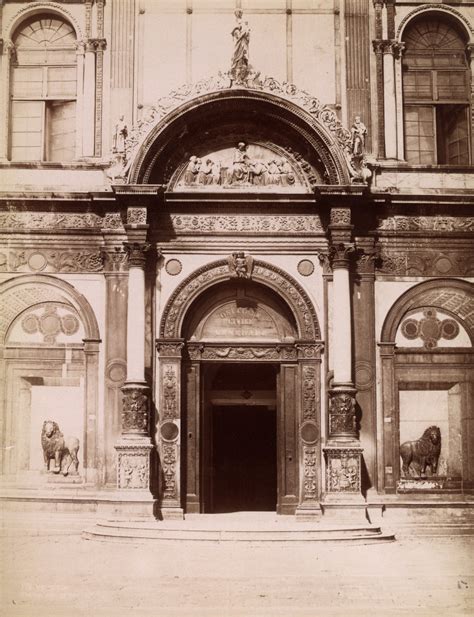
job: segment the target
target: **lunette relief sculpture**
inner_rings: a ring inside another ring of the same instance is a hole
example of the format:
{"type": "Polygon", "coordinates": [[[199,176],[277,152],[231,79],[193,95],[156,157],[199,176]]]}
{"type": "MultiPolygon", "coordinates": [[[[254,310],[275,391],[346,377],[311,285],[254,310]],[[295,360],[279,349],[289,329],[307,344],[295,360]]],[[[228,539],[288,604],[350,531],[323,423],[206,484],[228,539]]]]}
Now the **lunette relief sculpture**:
{"type": "Polygon", "coordinates": [[[400,447],[400,454],[403,464],[402,471],[405,478],[413,477],[420,478],[426,476],[426,472],[428,467],[430,468],[430,475],[435,476],[437,472],[439,458],[441,450],[441,433],[439,427],[435,426],[429,426],[418,440],[404,442],[400,447]]]}
{"type": "Polygon", "coordinates": [[[74,465],[73,473],[77,474],[78,470],[79,462],[77,455],[79,448],[79,440],[75,437],[67,437],[65,438],[58,425],[55,421],[47,420],[43,424],[41,436],[41,441],[43,450],[44,464],[46,473],[50,471],[50,461],[54,459],[54,468],[52,471],[56,474],[62,473],[66,477],[72,464],[74,465]]]}

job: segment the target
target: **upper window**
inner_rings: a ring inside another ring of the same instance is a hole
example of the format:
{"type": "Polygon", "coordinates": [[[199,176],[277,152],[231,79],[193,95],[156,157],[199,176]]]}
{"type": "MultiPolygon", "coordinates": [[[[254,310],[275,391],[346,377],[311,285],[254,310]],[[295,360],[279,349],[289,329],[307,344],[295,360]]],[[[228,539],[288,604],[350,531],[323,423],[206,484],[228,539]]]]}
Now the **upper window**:
{"type": "Polygon", "coordinates": [[[466,52],[466,42],[456,28],[449,23],[435,18],[420,18],[407,27],[404,36],[405,50],[403,58],[403,76],[405,155],[407,162],[415,164],[436,164],[459,165],[469,164],[469,127],[470,73],[466,52]]]}
{"type": "Polygon", "coordinates": [[[16,52],[16,59],[12,66],[11,83],[11,106],[10,151],[12,160],[33,161],[52,161],[59,162],[70,161],[75,159],[77,74],[76,59],[76,36],[72,27],[59,17],[48,15],[36,15],[20,26],[13,39],[16,52]]]}

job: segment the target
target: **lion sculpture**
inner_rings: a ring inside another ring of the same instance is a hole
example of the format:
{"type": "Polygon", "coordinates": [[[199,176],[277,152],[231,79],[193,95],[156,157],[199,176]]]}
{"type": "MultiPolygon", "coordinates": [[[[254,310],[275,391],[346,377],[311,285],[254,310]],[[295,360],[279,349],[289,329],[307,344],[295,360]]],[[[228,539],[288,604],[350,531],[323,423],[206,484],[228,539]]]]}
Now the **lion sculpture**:
{"type": "Polygon", "coordinates": [[[64,437],[58,425],[55,421],[47,420],[43,424],[41,440],[43,451],[45,471],[50,471],[50,462],[53,458],[55,466],[53,472],[57,474],[61,472],[64,476],[68,475],[71,464],[74,464],[74,472],[77,473],[79,462],[77,455],[79,448],[79,440],[74,437],[64,437]]]}
{"type": "Polygon", "coordinates": [[[429,426],[418,440],[404,442],[400,447],[400,453],[403,463],[402,470],[405,477],[412,475],[415,477],[425,476],[427,467],[430,467],[430,476],[436,475],[441,448],[441,433],[439,427],[435,426],[429,426]]]}

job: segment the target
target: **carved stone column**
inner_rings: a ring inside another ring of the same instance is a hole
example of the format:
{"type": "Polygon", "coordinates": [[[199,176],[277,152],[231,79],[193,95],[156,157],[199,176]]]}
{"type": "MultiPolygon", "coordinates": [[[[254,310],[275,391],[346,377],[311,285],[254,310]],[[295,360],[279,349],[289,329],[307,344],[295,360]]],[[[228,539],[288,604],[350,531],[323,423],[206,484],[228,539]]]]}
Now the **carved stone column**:
{"type": "Polygon", "coordinates": [[[98,474],[98,382],[98,368],[99,346],[100,340],[84,339],[85,373],[85,389],[84,393],[87,424],[86,439],[84,446],[84,470],[86,482],[97,484],[101,479],[98,474]]]}
{"type": "Polygon", "coordinates": [[[386,158],[397,158],[398,154],[397,150],[397,119],[396,96],[395,63],[395,58],[400,54],[400,46],[397,41],[391,40],[385,40],[382,45],[384,74],[384,119],[385,141],[385,152],[386,158]]]}
{"type": "Polygon", "coordinates": [[[119,489],[131,489],[145,492],[149,498],[150,478],[150,454],[152,447],[150,436],[149,388],[145,380],[144,362],[145,320],[145,280],[144,273],[146,254],[151,246],[142,240],[147,230],[129,230],[129,242],[123,243],[128,254],[129,272],[127,323],[127,377],[124,385],[121,389],[123,394],[122,427],[121,438],[115,446],[118,456],[117,482],[119,489]]]}
{"type": "Polygon", "coordinates": [[[103,253],[104,263],[104,273],[106,285],[106,312],[107,334],[105,342],[105,423],[104,430],[105,452],[105,482],[109,485],[115,485],[117,475],[114,446],[121,433],[122,389],[126,378],[127,358],[127,325],[128,271],[127,266],[128,256],[123,246],[107,246],[103,253]]]}
{"type": "Polygon", "coordinates": [[[352,325],[351,302],[350,258],[354,251],[354,245],[350,242],[352,231],[350,208],[332,208],[330,225],[331,243],[329,255],[333,272],[332,320],[333,327],[332,346],[333,369],[334,375],[333,386],[329,391],[329,421],[328,440],[324,450],[326,458],[326,490],[325,501],[329,500],[338,501],[353,498],[361,499],[361,449],[356,425],[355,392],[352,376],[352,325]]]}
{"type": "Polygon", "coordinates": [[[182,519],[184,515],[181,500],[181,477],[180,470],[181,464],[180,453],[181,423],[181,359],[184,343],[183,339],[161,339],[156,341],[159,357],[159,390],[158,429],[157,434],[161,473],[161,514],[164,519],[182,519]]]}

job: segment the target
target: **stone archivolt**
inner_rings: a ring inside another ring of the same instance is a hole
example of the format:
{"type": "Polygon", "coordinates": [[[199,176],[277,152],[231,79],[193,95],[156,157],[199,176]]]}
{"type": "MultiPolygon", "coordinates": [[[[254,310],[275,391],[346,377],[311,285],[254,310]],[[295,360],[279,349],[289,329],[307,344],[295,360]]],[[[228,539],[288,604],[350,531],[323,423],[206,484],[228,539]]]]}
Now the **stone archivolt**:
{"type": "MultiPolygon", "coordinates": [[[[273,288],[292,308],[298,323],[300,338],[308,340],[317,340],[321,338],[317,317],[312,303],[298,283],[283,271],[272,265],[254,259],[252,274],[253,280],[273,288]]],[[[181,283],[172,295],[165,308],[160,327],[160,335],[164,338],[179,338],[181,324],[187,309],[194,298],[211,285],[228,280],[230,276],[229,267],[227,260],[221,260],[202,267],[196,271],[181,283]]]]}

